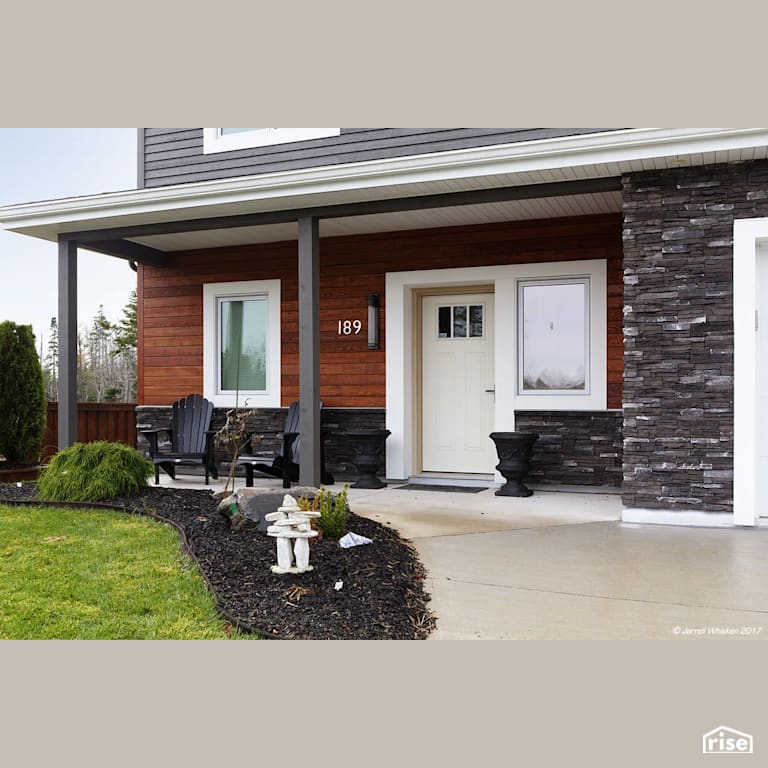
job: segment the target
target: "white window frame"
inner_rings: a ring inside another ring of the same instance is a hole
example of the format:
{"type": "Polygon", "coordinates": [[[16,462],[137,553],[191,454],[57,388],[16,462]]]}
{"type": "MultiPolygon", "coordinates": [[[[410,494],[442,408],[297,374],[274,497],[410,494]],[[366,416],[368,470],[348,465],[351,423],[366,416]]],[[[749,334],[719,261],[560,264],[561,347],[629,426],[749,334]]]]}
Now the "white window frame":
{"type": "Polygon", "coordinates": [[[261,128],[230,134],[222,134],[222,128],[203,128],[203,153],[207,154],[276,145],[322,138],[328,138],[340,135],[340,128],[261,128]]]}
{"type": "Polygon", "coordinates": [[[518,320],[516,341],[518,358],[517,391],[517,396],[522,398],[537,397],[551,397],[559,395],[570,397],[582,397],[591,395],[591,322],[590,318],[591,310],[591,284],[590,275],[579,276],[521,279],[517,281],[518,320]],[[585,349],[585,364],[584,368],[585,386],[584,390],[526,390],[523,385],[524,379],[524,341],[523,334],[524,308],[523,293],[525,287],[555,285],[583,285],[585,289],[584,326],[586,334],[584,339],[585,349]]]}
{"type": "Polygon", "coordinates": [[[203,355],[204,395],[218,407],[244,406],[253,407],[281,407],[281,379],[280,280],[261,280],[203,284],[203,355]],[[239,392],[239,403],[235,392],[220,392],[220,362],[219,358],[220,342],[220,331],[219,308],[221,300],[263,298],[267,301],[266,367],[267,371],[266,388],[263,392],[239,392]]]}

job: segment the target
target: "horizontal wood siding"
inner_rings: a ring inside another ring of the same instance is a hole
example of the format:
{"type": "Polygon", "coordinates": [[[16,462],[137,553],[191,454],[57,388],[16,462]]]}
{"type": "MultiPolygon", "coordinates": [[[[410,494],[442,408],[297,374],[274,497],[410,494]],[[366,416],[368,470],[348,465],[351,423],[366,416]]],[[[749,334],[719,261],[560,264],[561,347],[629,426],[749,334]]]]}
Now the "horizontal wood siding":
{"type": "Polygon", "coordinates": [[[143,151],[139,153],[144,168],[139,177],[145,187],[151,187],[364,161],[482,146],[597,132],[610,129],[580,128],[342,128],[340,136],[203,155],[203,129],[146,128],[139,134],[143,141],[143,151]]]}
{"type": "MultiPolygon", "coordinates": [[[[107,441],[124,443],[136,448],[137,442],[135,403],[87,403],[78,403],[78,442],[107,441]]],[[[56,453],[58,442],[58,402],[49,402],[47,409],[47,423],[43,443],[43,452],[45,462],[56,453]]]]}
{"type": "MultiPolygon", "coordinates": [[[[387,233],[320,239],[320,272],[321,396],[328,407],[385,407],[385,273],[393,271],[604,258],[608,266],[608,408],[621,408],[623,364],[621,215],[606,215],[387,233]],[[380,294],[380,350],[368,350],[366,330],[357,336],[338,337],[337,320],[360,319],[367,329],[367,298],[370,293],[380,294]]],[[[280,278],[282,298],[282,406],[298,398],[298,325],[297,244],[293,242],[171,253],[168,268],[142,267],[139,272],[140,315],[139,402],[146,405],[166,405],[192,392],[203,392],[203,283],[280,278]]]]}

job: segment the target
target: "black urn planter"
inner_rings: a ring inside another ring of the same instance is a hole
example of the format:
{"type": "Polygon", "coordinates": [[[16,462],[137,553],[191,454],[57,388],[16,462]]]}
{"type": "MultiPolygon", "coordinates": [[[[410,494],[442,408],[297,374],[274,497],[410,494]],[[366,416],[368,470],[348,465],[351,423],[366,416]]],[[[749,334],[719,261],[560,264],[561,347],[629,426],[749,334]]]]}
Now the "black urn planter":
{"type": "Polygon", "coordinates": [[[366,430],[350,431],[346,433],[351,443],[353,453],[352,462],[358,470],[359,476],[356,482],[351,485],[352,488],[375,489],[386,487],[386,483],[382,482],[376,475],[377,471],[385,465],[385,441],[391,433],[388,429],[379,429],[377,430],[366,430]]]}
{"type": "Polygon", "coordinates": [[[528,474],[530,467],[530,458],[533,446],[539,437],[537,433],[519,432],[495,432],[490,434],[490,438],[494,441],[499,459],[496,469],[502,474],[507,482],[494,493],[498,496],[528,497],[532,495],[533,491],[525,486],[521,480],[528,474]]]}

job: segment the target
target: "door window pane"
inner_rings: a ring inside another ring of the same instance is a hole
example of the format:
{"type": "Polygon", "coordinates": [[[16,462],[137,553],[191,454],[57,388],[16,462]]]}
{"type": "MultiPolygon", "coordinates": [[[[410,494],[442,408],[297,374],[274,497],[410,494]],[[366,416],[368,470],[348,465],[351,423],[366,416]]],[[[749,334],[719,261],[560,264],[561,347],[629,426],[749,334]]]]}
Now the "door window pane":
{"type": "Polygon", "coordinates": [[[220,388],[222,392],[230,391],[253,392],[266,390],[266,331],[267,303],[266,298],[220,299],[220,388]]]}
{"type": "Polygon", "coordinates": [[[438,338],[444,339],[459,338],[482,338],[484,334],[484,305],[460,305],[447,305],[438,307],[438,338]]]}
{"type": "Polygon", "coordinates": [[[469,336],[475,338],[483,337],[483,305],[471,305],[469,308],[469,336]]]}
{"type": "Polygon", "coordinates": [[[451,306],[442,306],[438,308],[438,338],[450,338],[451,334],[451,306]]]}
{"type": "Polygon", "coordinates": [[[549,392],[587,393],[588,347],[588,324],[587,317],[588,295],[588,281],[584,279],[558,283],[550,282],[528,282],[519,284],[519,294],[520,392],[544,393],[549,392]]]}
{"type": "Polygon", "coordinates": [[[453,337],[467,337],[467,309],[466,305],[453,306],[453,337]]]}

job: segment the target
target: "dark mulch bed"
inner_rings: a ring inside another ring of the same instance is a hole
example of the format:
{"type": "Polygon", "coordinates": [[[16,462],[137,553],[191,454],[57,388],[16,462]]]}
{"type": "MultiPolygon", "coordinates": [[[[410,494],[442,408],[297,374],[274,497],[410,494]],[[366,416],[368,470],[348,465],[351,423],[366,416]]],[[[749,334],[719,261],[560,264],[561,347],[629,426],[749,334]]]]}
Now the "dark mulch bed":
{"type": "MultiPolygon", "coordinates": [[[[216,503],[208,491],[148,488],[136,496],[116,498],[108,502],[136,512],[151,513],[178,526],[211,589],[223,614],[239,625],[267,636],[291,639],[424,639],[434,627],[435,619],[427,607],[429,597],[422,588],[425,572],[412,546],[392,530],[351,512],[349,529],[373,540],[373,544],[343,549],[334,540],[312,540],[310,562],[315,570],[302,574],[273,575],[269,567],[276,562],[275,540],[257,532],[254,525],[235,531],[216,510],[216,503]],[[340,591],[333,588],[337,580],[344,582],[340,591]]],[[[20,488],[15,484],[0,484],[0,500],[34,501],[35,483],[23,483],[20,488]]],[[[274,510],[283,498],[283,491],[277,491],[264,499],[274,510]]]]}

